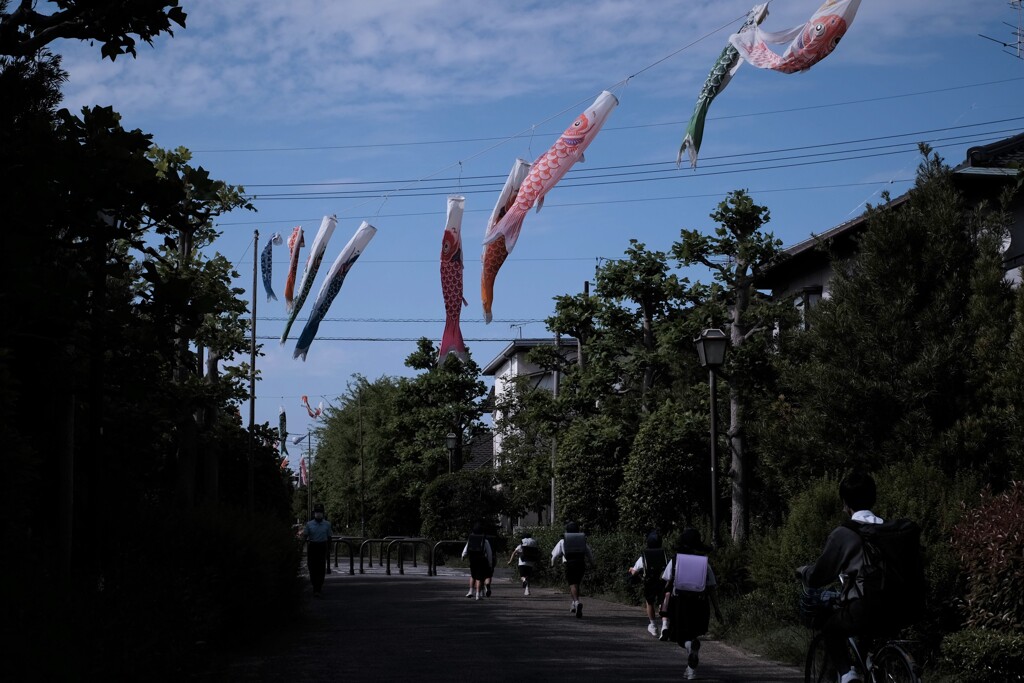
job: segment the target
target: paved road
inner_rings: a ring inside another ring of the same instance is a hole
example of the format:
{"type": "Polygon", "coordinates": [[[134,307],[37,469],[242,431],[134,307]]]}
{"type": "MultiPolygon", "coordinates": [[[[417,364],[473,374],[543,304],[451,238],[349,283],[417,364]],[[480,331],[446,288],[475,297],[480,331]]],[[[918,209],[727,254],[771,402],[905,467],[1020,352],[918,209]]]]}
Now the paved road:
{"type": "MultiPolygon", "coordinates": [[[[255,652],[239,653],[210,673],[209,680],[258,681],[386,681],[521,683],[552,681],[585,681],[589,683],[682,680],[686,657],[679,645],[657,641],[646,630],[646,620],[640,608],[583,597],[585,615],[579,620],[569,614],[569,598],[564,590],[533,588],[531,597],[524,597],[516,579],[496,575],[491,597],[479,601],[465,598],[468,578],[458,573],[428,578],[423,571],[389,576],[379,573],[352,576],[336,571],[328,576],[322,599],[314,599],[307,587],[303,617],[288,632],[255,652]]],[[[802,682],[799,670],[769,662],[713,640],[703,642],[699,680],[710,681],[802,682]]]]}

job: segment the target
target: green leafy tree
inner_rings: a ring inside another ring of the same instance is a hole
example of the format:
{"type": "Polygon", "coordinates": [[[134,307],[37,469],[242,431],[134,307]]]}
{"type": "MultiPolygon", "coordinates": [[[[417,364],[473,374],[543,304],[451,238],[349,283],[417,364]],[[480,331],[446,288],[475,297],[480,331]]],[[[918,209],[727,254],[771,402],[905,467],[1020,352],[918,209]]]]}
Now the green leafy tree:
{"type": "Polygon", "coordinates": [[[707,509],[709,470],[706,457],[707,437],[705,418],[671,401],[666,401],[647,417],[635,439],[623,473],[623,483],[619,490],[620,528],[637,533],[656,528],[666,534],[671,530],[698,525],[698,519],[707,509]]]}
{"type": "Polygon", "coordinates": [[[596,415],[577,419],[570,423],[559,438],[555,469],[556,479],[556,516],[561,521],[575,520],[585,528],[593,531],[614,529],[618,522],[618,505],[617,494],[632,440],[632,434],[627,433],[622,422],[603,415],[596,415]]]}
{"type": "Polygon", "coordinates": [[[497,488],[493,472],[481,470],[442,474],[425,487],[422,497],[421,509],[422,525],[420,531],[423,536],[435,540],[464,538],[476,522],[488,523],[496,519],[504,504],[501,491],[497,488]]]}
{"type": "Polygon", "coordinates": [[[495,457],[495,474],[503,492],[504,507],[501,511],[513,519],[518,519],[530,511],[538,514],[549,505],[553,450],[560,420],[558,414],[558,404],[550,391],[534,386],[532,378],[520,377],[495,399],[495,418],[494,429],[501,450],[495,457]]]}
{"type": "Polygon", "coordinates": [[[919,168],[917,182],[904,201],[871,208],[858,256],[840,266],[832,284],[832,295],[815,310],[807,337],[807,362],[790,376],[794,456],[798,466],[827,471],[856,463],[878,470],[885,464],[921,458],[949,474],[974,469],[994,484],[1004,480],[1010,465],[1009,437],[1017,407],[1010,407],[1007,392],[997,401],[1008,358],[1012,357],[1013,294],[1002,276],[999,248],[1006,222],[998,212],[969,207],[953,185],[950,170],[924,147],[925,158],[919,168]]]}
{"type": "Polygon", "coordinates": [[[411,378],[383,378],[372,383],[357,377],[340,407],[328,410],[319,445],[313,480],[314,493],[322,491],[325,499],[349,528],[359,519],[360,529],[376,535],[415,534],[421,527],[421,501],[426,485],[448,470],[448,453],[444,436],[453,431],[459,438],[452,468],[458,469],[465,448],[473,436],[485,430],[479,420],[486,390],[479,378],[479,367],[471,360],[463,362],[451,356],[440,366],[436,365],[437,351],[427,339],[421,339],[406,363],[421,373],[411,378]],[[355,516],[355,501],[359,503],[360,516],[355,516]]]}
{"type": "Polygon", "coordinates": [[[731,455],[730,475],[732,494],[732,512],[731,528],[733,540],[742,545],[748,535],[750,522],[750,495],[753,479],[753,462],[747,430],[747,415],[757,400],[773,382],[772,357],[775,330],[792,318],[791,305],[773,300],[755,287],[758,276],[781,258],[781,241],[762,229],[771,218],[768,208],[756,204],[744,189],[729,193],[710,216],[718,224],[713,235],[684,229],[670,251],[682,267],[701,265],[711,270],[714,283],[711,287],[700,285],[689,293],[690,298],[701,303],[694,316],[712,326],[727,325],[730,342],[730,352],[727,364],[729,410],[728,451],[731,455]]]}

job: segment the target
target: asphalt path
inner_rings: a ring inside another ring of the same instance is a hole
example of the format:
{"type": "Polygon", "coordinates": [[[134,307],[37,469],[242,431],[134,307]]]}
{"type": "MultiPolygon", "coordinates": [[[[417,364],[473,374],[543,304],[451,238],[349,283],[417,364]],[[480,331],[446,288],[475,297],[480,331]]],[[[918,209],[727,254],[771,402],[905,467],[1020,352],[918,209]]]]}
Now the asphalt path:
{"type": "MultiPolygon", "coordinates": [[[[517,580],[502,572],[495,576],[491,598],[466,599],[468,576],[454,572],[440,576],[427,576],[425,571],[388,576],[381,572],[351,575],[336,570],[327,576],[322,598],[314,598],[306,588],[302,616],[282,634],[247,651],[233,653],[202,678],[238,681],[386,681],[521,683],[551,681],[622,682],[683,680],[686,654],[676,643],[661,642],[649,634],[642,608],[590,598],[583,591],[583,618],[572,617],[566,590],[532,587],[530,597],[524,596],[517,580]]],[[[802,672],[744,652],[711,638],[702,642],[699,681],[802,682],[802,672]]]]}

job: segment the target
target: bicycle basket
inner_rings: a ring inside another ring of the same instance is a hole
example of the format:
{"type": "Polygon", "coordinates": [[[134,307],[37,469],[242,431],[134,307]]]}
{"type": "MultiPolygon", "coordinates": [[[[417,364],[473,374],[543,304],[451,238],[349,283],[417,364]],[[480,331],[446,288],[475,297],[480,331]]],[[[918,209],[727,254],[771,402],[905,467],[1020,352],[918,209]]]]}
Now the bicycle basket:
{"type": "Polygon", "coordinates": [[[824,617],[832,610],[838,599],[839,595],[836,591],[812,588],[804,586],[802,590],[798,605],[798,611],[800,622],[805,626],[812,628],[819,626],[824,617]]]}

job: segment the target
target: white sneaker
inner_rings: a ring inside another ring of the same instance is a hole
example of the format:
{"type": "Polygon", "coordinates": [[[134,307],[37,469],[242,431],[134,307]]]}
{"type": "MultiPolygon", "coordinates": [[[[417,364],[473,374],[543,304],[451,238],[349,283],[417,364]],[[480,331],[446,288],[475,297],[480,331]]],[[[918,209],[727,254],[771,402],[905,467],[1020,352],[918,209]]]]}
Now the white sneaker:
{"type": "Polygon", "coordinates": [[[862,683],[862,679],[863,680],[855,668],[851,668],[847,673],[843,674],[840,678],[840,683],[862,683]]]}
{"type": "Polygon", "coordinates": [[[652,636],[657,637],[658,637],[658,630],[655,624],[653,623],[649,623],[648,627],[648,631],[652,636]]]}
{"type": "Polygon", "coordinates": [[[468,598],[472,598],[474,595],[474,593],[471,589],[466,595],[465,597],[468,598]]]}
{"type": "Polygon", "coordinates": [[[528,586],[524,588],[524,596],[530,596],[530,590],[528,586]]]}
{"type": "Polygon", "coordinates": [[[475,596],[476,601],[481,599],[481,595],[478,591],[475,596]]]}
{"type": "Polygon", "coordinates": [[[690,680],[696,679],[696,670],[687,665],[685,672],[685,679],[690,680]]]}
{"type": "Polygon", "coordinates": [[[669,627],[666,625],[661,628],[659,640],[663,642],[667,642],[670,638],[670,634],[669,627]]]}
{"type": "Polygon", "coordinates": [[[572,602],[570,610],[570,614],[576,614],[577,610],[577,602],[572,602]]]}

